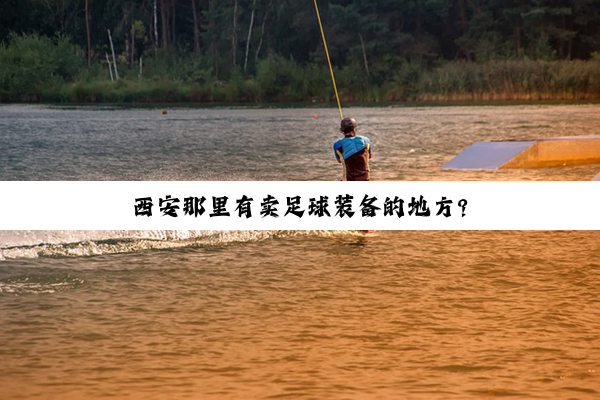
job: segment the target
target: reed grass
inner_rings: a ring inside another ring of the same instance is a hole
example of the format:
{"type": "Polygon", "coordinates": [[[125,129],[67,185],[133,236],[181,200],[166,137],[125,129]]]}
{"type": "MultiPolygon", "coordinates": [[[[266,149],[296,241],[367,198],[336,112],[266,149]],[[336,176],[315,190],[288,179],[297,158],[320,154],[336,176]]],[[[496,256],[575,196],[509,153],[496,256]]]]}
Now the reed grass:
{"type": "Polygon", "coordinates": [[[571,101],[600,99],[600,62],[594,60],[552,61],[511,60],[489,62],[480,64],[463,62],[448,63],[436,69],[424,73],[419,81],[417,101],[471,101],[475,102],[490,101],[538,101],[561,100],[571,101]]]}
{"type": "MultiPolygon", "coordinates": [[[[406,64],[387,81],[380,85],[372,85],[359,68],[345,67],[336,71],[343,103],[360,102],[488,102],[511,101],[535,102],[542,101],[600,101],[600,61],[548,61],[512,60],[481,63],[453,62],[428,70],[417,64],[406,64]]],[[[119,102],[136,103],[191,102],[335,102],[327,71],[314,65],[301,67],[290,60],[276,59],[263,62],[254,75],[245,76],[238,71],[233,73],[228,81],[206,81],[199,83],[176,79],[126,79],[117,83],[104,80],[75,83],[61,89],[54,86],[52,90],[42,91],[41,100],[48,101],[86,103],[119,102]]]]}

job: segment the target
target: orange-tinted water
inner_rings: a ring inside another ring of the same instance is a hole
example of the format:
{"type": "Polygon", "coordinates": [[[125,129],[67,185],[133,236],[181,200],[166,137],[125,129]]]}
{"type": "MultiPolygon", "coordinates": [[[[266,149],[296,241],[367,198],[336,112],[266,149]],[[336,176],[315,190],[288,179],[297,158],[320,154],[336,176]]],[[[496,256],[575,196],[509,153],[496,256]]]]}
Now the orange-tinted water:
{"type": "Polygon", "coordinates": [[[453,399],[502,397],[560,399],[591,399],[600,396],[600,232],[418,232],[382,231],[367,237],[345,233],[289,235],[247,241],[97,256],[4,260],[0,266],[0,399],[38,398],[45,399],[112,397],[141,399],[300,398],[364,398],[453,399]]]}

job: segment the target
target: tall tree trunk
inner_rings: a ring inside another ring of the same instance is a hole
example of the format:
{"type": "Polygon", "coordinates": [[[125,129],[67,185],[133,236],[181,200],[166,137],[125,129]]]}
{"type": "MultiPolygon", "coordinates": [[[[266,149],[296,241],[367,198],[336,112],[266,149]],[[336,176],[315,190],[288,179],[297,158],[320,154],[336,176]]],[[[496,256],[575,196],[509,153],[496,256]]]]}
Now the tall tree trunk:
{"type": "Polygon", "coordinates": [[[171,0],[171,43],[176,45],[176,10],[175,6],[176,0],[171,0]]]}
{"type": "Polygon", "coordinates": [[[253,0],[253,3],[252,7],[250,24],[248,34],[246,45],[245,57],[244,64],[244,72],[246,72],[247,68],[248,56],[253,26],[255,13],[256,0],[253,0]]]}
{"type": "Polygon", "coordinates": [[[420,0],[416,0],[417,11],[416,16],[415,36],[415,40],[418,44],[421,41],[422,35],[423,11],[422,6],[420,0]]]}
{"type": "Polygon", "coordinates": [[[158,32],[157,21],[158,23],[157,16],[157,0],[154,0],[153,11],[154,31],[155,55],[157,54],[158,44],[158,32]]]}
{"type": "Polygon", "coordinates": [[[196,6],[196,0],[191,0],[193,13],[194,29],[194,36],[193,34],[194,42],[194,52],[197,56],[198,55],[200,51],[199,34],[199,29],[197,13],[196,6]]]}
{"type": "Polygon", "coordinates": [[[169,42],[168,38],[169,32],[169,27],[167,15],[167,0],[161,0],[161,26],[162,30],[161,34],[162,38],[162,46],[164,50],[168,49],[169,42]]]}
{"type": "Polygon", "coordinates": [[[232,51],[233,67],[236,67],[237,63],[236,64],[237,52],[237,20],[238,0],[234,0],[233,17],[232,38],[232,51]]]}
{"type": "Polygon", "coordinates": [[[135,60],[135,33],[132,24],[131,37],[131,65],[134,66],[135,60]]]}
{"type": "Polygon", "coordinates": [[[361,33],[358,34],[360,41],[363,55],[363,59],[367,77],[370,77],[370,73],[368,63],[367,57],[366,50],[363,38],[361,33]]]}
{"type": "Polygon", "coordinates": [[[85,16],[86,22],[87,44],[87,59],[88,67],[92,66],[91,65],[91,39],[90,30],[89,17],[89,13],[88,0],[85,0],[85,16]]]}
{"type": "Polygon", "coordinates": [[[119,79],[119,76],[117,66],[114,48],[112,39],[110,31],[110,28],[108,31],[109,40],[112,54],[114,67],[115,78],[118,82],[119,79]]]}
{"type": "Polygon", "coordinates": [[[112,69],[112,66],[109,58],[108,53],[105,53],[106,59],[109,69],[111,81],[112,83],[114,80],[112,69]]]}
{"type": "Polygon", "coordinates": [[[209,0],[209,8],[208,12],[209,16],[209,24],[208,28],[210,41],[210,52],[214,65],[215,77],[218,81],[219,73],[219,55],[217,47],[216,29],[215,14],[215,2],[218,0],[209,0]]]}
{"type": "Polygon", "coordinates": [[[271,0],[268,0],[266,6],[265,14],[264,15],[262,24],[261,29],[260,39],[255,54],[255,63],[257,62],[258,58],[263,42],[263,41],[265,30],[266,23],[269,12],[271,0]]]}
{"type": "Polygon", "coordinates": [[[129,39],[127,36],[127,34],[125,34],[125,59],[128,66],[131,66],[131,62],[130,43],[129,39]]]}

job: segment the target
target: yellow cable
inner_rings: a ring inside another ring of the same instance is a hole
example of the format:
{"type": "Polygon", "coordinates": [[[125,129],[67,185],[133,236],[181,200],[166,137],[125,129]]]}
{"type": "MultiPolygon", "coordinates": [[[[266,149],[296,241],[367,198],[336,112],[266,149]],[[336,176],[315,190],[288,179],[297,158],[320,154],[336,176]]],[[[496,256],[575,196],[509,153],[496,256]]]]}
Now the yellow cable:
{"type": "Polygon", "coordinates": [[[336,97],[338,107],[341,119],[344,118],[341,105],[339,96],[336,84],[333,70],[329,54],[327,45],[324,31],[317,3],[317,0],[314,0],[314,4],[319,24],[323,42],[329,67],[332,81],[334,90],[336,97]]]}

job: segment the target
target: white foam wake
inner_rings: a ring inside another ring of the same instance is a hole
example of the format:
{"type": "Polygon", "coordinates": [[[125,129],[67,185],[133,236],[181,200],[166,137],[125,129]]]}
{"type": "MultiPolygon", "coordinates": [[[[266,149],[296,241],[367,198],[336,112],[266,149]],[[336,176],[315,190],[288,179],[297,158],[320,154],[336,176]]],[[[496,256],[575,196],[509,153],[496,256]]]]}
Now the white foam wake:
{"type": "Polygon", "coordinates": [[[238,231],[221,231],[179,230],[175,231],[159,230],[149,230],[145,231],[0,231],[0,260],[27,258],[50,257],[72,257],[87,256],[133,252],[154,249],[167,249],[174,248],[224,245],[229,243],[255,241],[278,237],[305,236],[309,235],[330,236],[349,232],[343,231],[261,231],[254,230],[238,231]]]}

